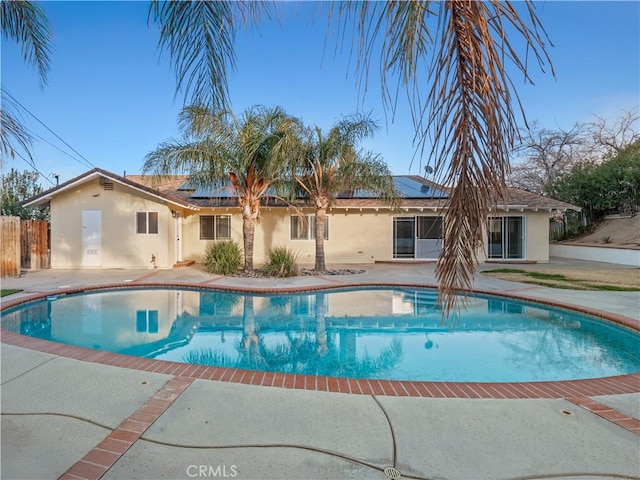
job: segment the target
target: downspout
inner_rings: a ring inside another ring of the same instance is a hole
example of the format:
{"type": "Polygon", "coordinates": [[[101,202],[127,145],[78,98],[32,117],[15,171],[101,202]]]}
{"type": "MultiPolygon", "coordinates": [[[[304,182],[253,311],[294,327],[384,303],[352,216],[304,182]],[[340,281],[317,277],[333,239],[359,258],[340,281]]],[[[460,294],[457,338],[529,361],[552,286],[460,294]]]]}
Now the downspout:
{"type": "Polygon", "coordinates": [[[174,222],[175,226],[174,230],[176,235],[175,244],[175,263],[178,264],[182,261],[182,245],[181,241],[182,237],[182,226],[181,217],[182,219],[181,213],[176,211],[174,214],[174,222]]]}

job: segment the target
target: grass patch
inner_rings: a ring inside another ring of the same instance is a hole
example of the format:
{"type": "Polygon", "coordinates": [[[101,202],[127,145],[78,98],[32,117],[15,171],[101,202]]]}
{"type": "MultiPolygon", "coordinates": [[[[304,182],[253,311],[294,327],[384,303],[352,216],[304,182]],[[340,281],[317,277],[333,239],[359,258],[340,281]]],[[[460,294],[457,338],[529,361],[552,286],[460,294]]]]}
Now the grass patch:
{"type": "Polygon", "coordinates": [[[524,270],[518,269],[501,268],[501,269],[484,270],[482,273],[509,273],[514,273],[527,274],[528,272],[524,270]]]}
{"type": "Polygon", "coordinates": [[[575,283],[577,280],[567,279],[564,275],[558,274],[547,274],[536,272],[529,272],[526,274],[532,278],[543,280],[550,280],[565,281],[575,283]]]}
{"type": "Polygon", "coordinates": [[[597,291],[640,291],[640,287],[627,286],[603,282],[595,283],[591,280],[578,278],[569,278],[562,274],[552,274],[516,269],[503,268],[501,269],[486,270],[481,273],[492,277],[547,287],[562,289],[584,290],[597,291]]]}
{"type": "Polygon", "coordinates": [[[16,293],[23,291],[20,289],[4,289],[0,290],[0,297],[3,297],[16,293]]]}
{"type": "Polygon", "coordinates": [[[590,289],[596,290],[611,291],[640,291],[640,288],[626,287],[619,286],[615,285],[599,284],[593,284],[585,283],[584,285],[590,289]]]}

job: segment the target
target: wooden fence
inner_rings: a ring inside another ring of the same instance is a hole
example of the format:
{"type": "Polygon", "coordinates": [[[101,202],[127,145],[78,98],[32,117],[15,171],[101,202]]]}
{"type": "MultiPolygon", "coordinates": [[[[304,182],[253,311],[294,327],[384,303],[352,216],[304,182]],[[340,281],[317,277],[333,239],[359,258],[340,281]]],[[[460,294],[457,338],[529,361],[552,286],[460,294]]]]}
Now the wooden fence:
{"type": "Polygon", "coordinates": [[[21,268],[28,269],[40,269],[49,268],[49,222],[42,220],[24,220],[20,222],[21,231],[20,235],[21,247],[21,268]]]}
{"type": "Polygon", "coordinates": [[[20,220],[19,217],[0,216],[0,231],[2,242],[2,252],[0,269],[2,277],[19,276],[21,269],[38,269],[49,268],[49,223],[44,220],[20,220]]]}
{"type": "Polygon", "coordinates": [[[0,216],[0,220],[1,256],[0,268],[2,277],[15,277],[20,275],[21,266],[20,243],[20,221],[19,217],[7,216],[0,216]]]}

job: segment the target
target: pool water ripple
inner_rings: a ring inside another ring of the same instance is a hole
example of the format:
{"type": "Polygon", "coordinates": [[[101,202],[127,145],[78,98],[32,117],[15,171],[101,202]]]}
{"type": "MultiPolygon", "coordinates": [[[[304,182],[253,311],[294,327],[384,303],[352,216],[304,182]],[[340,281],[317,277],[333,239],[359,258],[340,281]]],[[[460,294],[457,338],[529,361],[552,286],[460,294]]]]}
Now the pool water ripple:
{"type": "Polygon", "coordinates": [[[2,312],[2,329],[30,336],[77,346],[142,357],[194,364],[311,376],[442,382],[523,382],[568,380],[616,376],[639,372],[638,333],[626,328],[570,311],[501,297],[474,295],[464,311],[443,319],[435,290],[411,288],[361,288],[289,294],[253,294],[204,289],[150,288],[131,288],[69,295],[26,303],[2,312]]]}

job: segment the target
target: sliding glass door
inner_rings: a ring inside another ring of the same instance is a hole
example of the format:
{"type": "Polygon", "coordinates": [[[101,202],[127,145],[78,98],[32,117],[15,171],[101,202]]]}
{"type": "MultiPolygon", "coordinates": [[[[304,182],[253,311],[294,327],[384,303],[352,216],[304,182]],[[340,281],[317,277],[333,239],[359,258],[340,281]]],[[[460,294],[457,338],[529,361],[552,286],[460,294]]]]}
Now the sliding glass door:
{"type": "Polygon", "coordinates": [[[488,221],[488,259],[524,259],[524,217],[518,216],[506,216],[504,217],[490,217],[488,221]]]}
{"type": "Polygon", "coordinates": [[[428,216],[409,216],[407,217],[395,217],[393,225],[394,230],[393,239],[393,258],[433,259],[437,259],[442,249],[443,241],[443,222],[442,217],[428,216]]]}
{"type": "Polygon", "coordinates": [[[395,217],[393,224],[394,228],[393,245],[393,258],[415,258],[415,217],[395,217]]]}

